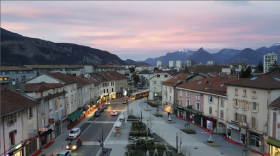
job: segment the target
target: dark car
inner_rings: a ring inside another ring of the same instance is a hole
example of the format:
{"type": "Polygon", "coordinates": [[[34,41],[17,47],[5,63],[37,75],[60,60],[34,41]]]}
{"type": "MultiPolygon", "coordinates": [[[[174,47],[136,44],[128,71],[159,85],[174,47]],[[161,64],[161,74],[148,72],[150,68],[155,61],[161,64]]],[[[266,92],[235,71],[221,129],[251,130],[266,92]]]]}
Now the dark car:
{"type": "Polygon", "coordinates": [[[66,147],[67,150],[75,150],[82,145],[82,143],[81,139],[77,138],[75,139],[70,141],[66,147]]]}
{"type": "Polygon", "coordinates": [[[104,105],[101,106],[105,109],[109,108],[108,107],[108,106],[104,104],[104,105]]]}
{"type": "Polygon", "coordinates": [[[100,111],[96,111],[94,114],[94,117],[98,117],[102,114],[101,113],[100,111]]]}
{"type": "Polygon", "coordinates": [[[97,110],[101,113],[105,110],[104,109],[103,107],[99,107],[97,110]]]}

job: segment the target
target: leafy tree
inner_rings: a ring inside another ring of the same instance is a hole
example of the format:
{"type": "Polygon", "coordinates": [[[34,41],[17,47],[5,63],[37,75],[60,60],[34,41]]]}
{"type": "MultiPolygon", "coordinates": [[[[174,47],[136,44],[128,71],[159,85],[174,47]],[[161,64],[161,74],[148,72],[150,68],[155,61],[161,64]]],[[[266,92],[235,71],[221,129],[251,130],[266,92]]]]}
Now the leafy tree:
{"type": "Polygon", "coordinates": [[[252,70],[250,66],[248,67],[247,68],[244,72],[243,68],[240,73],[240,77],[242,78],[246,78],[251,76],[251,72],[252,70]]]}
{"type": "Polygon", "coordinates": [[[269,72],[274,73],[279,73],[280,69],[280,67],[278,63],[277,62],[276,60],[271,66],[269,69],[269,72]]]}
{"type": "Polygon", "coordinates": [[[188,67],[186,65],[183,71],[183,73],[188,74],[190,72],[188,67]]]}
{"type": "Polygon", "coordinates": [[[158,67],[155,67],[154,70],[159,70],[158,67]]]}
{"type": "Polygon", "coordinates": [[[135,74],[133,76],[134,83],[135,85],[138,84],[138,83],[140,80],[139,76],[135,74]]]}
{"type": "Polygon", "coordinates": [[[135,67],[131,67],[130,69],[129,67],[130,73],[136,72],[135,71],[135,67]]]}
{"type": "Polygon", "coordinates": [[[258,65],[257,68],[260,72],[263,72],[263,62],[260,60],[258,65]]]}

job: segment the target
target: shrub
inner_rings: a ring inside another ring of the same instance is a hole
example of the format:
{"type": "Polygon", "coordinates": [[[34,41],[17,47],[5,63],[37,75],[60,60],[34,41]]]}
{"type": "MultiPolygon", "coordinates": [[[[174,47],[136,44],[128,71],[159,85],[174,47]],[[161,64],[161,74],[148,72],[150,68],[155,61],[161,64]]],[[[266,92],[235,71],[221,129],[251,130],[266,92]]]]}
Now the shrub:
{"type": "MultiPolygon", "coordinates": [[[[129,136],[147,136],[147,131],[130,131],[129,134],[129,136]]],[[[152,136],[151,135],[148,131],[148,136],[152,136]]]]}
{"type": "Polygon", "coordinates": [[[154,116],[159,117],[163,117],[163,115],[161,114],[153,114],[154,116]]]}
{"type": "Polygon", "coordinates": [[[182,131],[188,134],[196,134],[195,130],[191,129],[181,129],[182,131]]]}
{"type": "Polygon", "coordinates": [[[129,115],[128,118],[129,119],[139,119],[139,118],[133,115],[129,115]]]}

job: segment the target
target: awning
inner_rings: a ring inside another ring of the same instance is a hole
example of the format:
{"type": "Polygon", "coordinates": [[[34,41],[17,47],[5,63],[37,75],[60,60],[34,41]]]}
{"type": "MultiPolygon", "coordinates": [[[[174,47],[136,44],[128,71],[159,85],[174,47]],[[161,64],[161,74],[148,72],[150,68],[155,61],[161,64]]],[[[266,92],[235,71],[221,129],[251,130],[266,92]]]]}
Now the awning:
{"type": "Polygon", "coordinates": [[[76,111],[76,112],[68,116],[68,119],[72,120],[73,121],[74,121],[83,114],[82,113],[81,111],[76,111]]]}
{"type": "Polygon", "coordinates": [[[89,107],[85,105],[86,106],[83,106],[84,111],[86,111],[90,108],[89,107]]]}
{"type": "Polygon", "coordinates": [[[40,135],[42,136],[46,136],[53,132],[53,130],[52,129],[48,129],[48,131],[45,131],[45,132],[40,135]]]}
{"type": "Polygon", "coordinates": [[[280,142],[273,139],[268,138],[266,141],[267,141],[267,144],[280,148],[280,142]]]}

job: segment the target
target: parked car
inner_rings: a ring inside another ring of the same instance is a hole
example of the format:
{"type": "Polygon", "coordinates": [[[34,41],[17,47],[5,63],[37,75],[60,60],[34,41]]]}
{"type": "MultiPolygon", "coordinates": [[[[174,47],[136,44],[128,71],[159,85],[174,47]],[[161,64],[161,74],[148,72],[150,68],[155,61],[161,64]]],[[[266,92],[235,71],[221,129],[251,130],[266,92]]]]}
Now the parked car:
{"type": "Polygon", "coordinates": [[[94,114],[94,117],[98,117],[102,114],[101,113],[100,111],[96,111],[94,114]]]}
{"type": "Polygon", "coordinates": [[[59,156],[71,156],[71,151],[68,150],[64,150],[60,152],[56,155],[59,156]]]}
{"type": "Polygon", "coordinates": [[[78,137],[81,133],[81,132],[80,128],[73,128],[69,133],[69,137],[70,139],[74,139],[78,137]]]}
{"type": "Polygon", "coordinates": [[[115,110],[114,109],[111,113],[112,116],[114,116],[118,115],[118,112],[115,110]]]}
{"type": "Polygon", "coordinates": [[[140,87],[137,85],[135,85],[135,87],[140,87]]]}
{"type": "Polygon", "coordinates": [[[108,101],[104,104],[109,105],[112,103],[109,101],[108,101]]]}
{"type": "Polygon", "coordinates": [[[103,107],[99,107],[97,110],[101,113],[105,110],[104,109],[103,107]]]}
{"type": "Polygon", "coordinates": [[[105,104],[104,104],[101,106],[105,109],[107,109],[109,107],[105,104]]]}
{"type": "Polygon", "coordinates": [[[67,146],[66,147],[67,150],[75,150],[82,145],[82,143],[81,139],[77,138],[78,139],[75,139],[69,142],[67,146]]]}
{"type": "Polygon", "coordinates": [[[129,103],[128,102],[128,100],[124,99],[122,103],[125,104],[129,103]]]}

